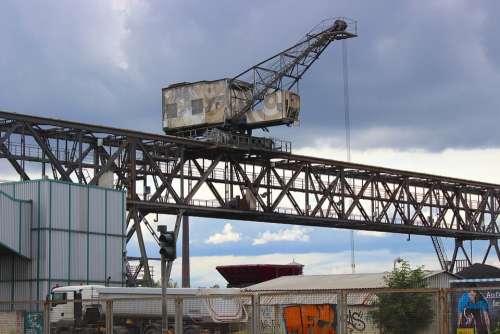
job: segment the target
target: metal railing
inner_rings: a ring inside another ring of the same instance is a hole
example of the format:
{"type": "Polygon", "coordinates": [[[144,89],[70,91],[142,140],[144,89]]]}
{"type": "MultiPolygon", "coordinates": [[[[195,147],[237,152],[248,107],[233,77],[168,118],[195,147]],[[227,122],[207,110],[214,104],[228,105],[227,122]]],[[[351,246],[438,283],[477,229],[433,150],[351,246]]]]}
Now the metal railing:
{"type": "MultiPolygon", "coordinates": [[[[5,143],[12,155],[17,156],[25,155],[32,158],[43,159],[43,154],[42,149],[38,146],[34,144],[22,144],[19,142],[7,141],[5,143]]],[[[293,176],[284,174],[280,176],[284,184],[290,183],[290,189],[296,189],[303,191],[306,189],[307,181],[301,174],[290,182],[293,176]]],[[[267,138],[257,138],[265,141],[272,151],[276,151],[291,152],[291,143],[283,140],[267,138]]],[[[379,197],[379,201],[391,201],[391,194],[384,189],[374,189],[369,187],[364,190],[363,195],[368,198],[379,197]]],[[[52,151],[57,158],[62,161],[72,161],[73,154],[70,149],[62,149],[52,148],[52,151]]],[[[209,176],[210,179],[221,180],[230,178],[224,168],[216,167],[209,176]]],[[[352,178],[346,177],[345,181],[356,195],[363,188],[363,184],[357,183],[352,178]]],[[[183,167],[184,171],[184,175],[198,178],[202,175],[196,168],[190,167],[187,164],[183,167]]],[[[481,202],[474,198],[466,198],[468,210],[479,210],[481,202]]],[[[160,169],[166,174],[171,173],[175,167],[175,163],[159,163],[160,169]]],[[[425,189],[416,189],[413,195],[415,202],[422,202],[425,198],[425,189]]],[[[255,170],[244,170],[250,181],[255,182],[259,174],[259,169],[255,170]]],[[[275,175],[271,174],[268,185],[272,187],[281,187],[281,184],[275,175]]],[[[440,197],[434,204],[435,207],[448,205],[446,198],[440,197]]],[[[237,139],[238,144],[245,142],[249,145],[257,145],[257,143],[251,143],[247,136],[240,136],[247,139],[237,139]]],[[[88,156],[82,160],[82,164],[93,164],[93,156],[88,156]]],[[[83,169],[89,173],[88,182],[92,178],[89,176],[94,174],[93,170],[83,169]]],[[[137,158],[142,159],[142,151],[137,151],[137,158]]],[[[318,182],[314,182],[315,188],[319,188],[318,182]]],[[[323,182],[329,183],[330,180],[323,178],[323,182]]],[[[260,187],[265,188],[267,184],[260,185],[260,187]]],[[[121,163],[117,159],[117,164],[121,163]]],[[[108,154],[112,154],[111,150],[108,154]]]]}

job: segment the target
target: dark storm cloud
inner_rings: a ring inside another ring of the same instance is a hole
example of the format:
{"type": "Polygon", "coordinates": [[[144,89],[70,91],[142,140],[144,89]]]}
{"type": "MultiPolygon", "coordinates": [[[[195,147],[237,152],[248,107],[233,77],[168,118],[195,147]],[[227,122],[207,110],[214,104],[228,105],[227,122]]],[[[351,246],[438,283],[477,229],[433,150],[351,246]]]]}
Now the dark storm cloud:
{"type": "MultiPolygon", "coordinates": [[[[376,146],[441,148],[500,146],[500,139],[497,134],[500,74],[499,24],[496,18],[500,6],[496,2],[436,1],[359,1],[337,2],[324,0],[312,2],[294,1],[215,2],[197,1],[103,2],[98,0],[81,2],[31,2],[3,1],[0,5],[0,109],[155,131],[160,132],[161,87],[173,82],[212,79],[233,75],[294,42],[323,18],[340,15],[358,19],[359,37],[348,42],[349,52],[353,139],[357,148],[376,146]]],[[[333,44],[306,76],[301,85],[302,117],[301,127],[272,131],[278,135],[293,139],[296,147],[310,143],[319,135],[331,137],[340,143],[343,137],[343,114],[340,45],[333,44]]]]}

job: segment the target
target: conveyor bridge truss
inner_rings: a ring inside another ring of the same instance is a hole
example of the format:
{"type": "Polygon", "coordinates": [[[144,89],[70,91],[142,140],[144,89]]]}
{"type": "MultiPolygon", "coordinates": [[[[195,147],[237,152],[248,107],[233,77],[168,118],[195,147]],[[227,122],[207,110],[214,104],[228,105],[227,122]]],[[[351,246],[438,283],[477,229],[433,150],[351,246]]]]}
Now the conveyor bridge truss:
{"type": "Polygon", "coordinates": [[[224,146],[183,138],[4,112],[0,112],[0,158],[6,159],[23,181],[35,177],[46,177],[85,184],[99,184],[103,176],[113,174],[114,187],[127,190],[128,229],[127,242],[136,233],[146,277],[149,273],[143,235],[139,225],[143,224],[156,236],[148,221],[150,214],[177,214],[176,233],[182,221],[181,215],[275,223],[435,236],[456,238],[457,244],[452,261],[455,261],[463,240],[491,240],[484,262],[488,256],[500,257],[498,246],[500,203],[500,185],[305,156],[224,146]],[[256,208],[234,204],[237,197],[253,199],[256,208]]]}

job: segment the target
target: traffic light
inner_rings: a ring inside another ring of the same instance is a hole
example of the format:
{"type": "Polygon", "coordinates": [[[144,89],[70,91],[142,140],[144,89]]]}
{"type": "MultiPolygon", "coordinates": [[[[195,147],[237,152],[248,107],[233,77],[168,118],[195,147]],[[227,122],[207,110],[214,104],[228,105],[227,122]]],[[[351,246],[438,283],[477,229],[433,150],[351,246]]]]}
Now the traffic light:
{"type": "Polygon", "coordinates": [[[166,226],[158,226],[158,231],[160,232],[159,241],[160,251],[159,249],[160,254],[168,261],[172,261],[176,259],[176,240],[174,232],[169,232],[166,230],[166,226]]]}

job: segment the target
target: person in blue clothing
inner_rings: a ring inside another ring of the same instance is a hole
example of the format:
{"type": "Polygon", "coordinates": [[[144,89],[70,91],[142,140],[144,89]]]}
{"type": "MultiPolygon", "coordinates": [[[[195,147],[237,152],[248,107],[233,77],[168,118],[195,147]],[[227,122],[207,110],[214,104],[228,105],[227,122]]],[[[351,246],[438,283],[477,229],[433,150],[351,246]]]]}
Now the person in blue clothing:
{"type": "Polygon", "coordinates": [[[473,328],[475,334],[491,334],[491,328],[489,312],[489,305],[479,291],[475,290],[470,290],[463,294],[458,303],[458,322],[457,326],[461,329],[466,328],[473,328]]]}

